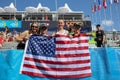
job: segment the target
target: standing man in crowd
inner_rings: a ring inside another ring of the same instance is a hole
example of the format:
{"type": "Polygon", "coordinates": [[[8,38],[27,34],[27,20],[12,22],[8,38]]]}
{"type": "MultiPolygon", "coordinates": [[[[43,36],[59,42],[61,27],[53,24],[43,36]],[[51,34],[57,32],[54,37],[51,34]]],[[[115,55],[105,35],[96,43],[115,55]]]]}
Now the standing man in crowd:
{"type": "Polygon", "coordinates": [[[97,46],[97,47],[101,47],[104,46],[105,42],[105,34],[103,30],[101,30],[100,25],[99,23],[97,26],[96,24],[96,30],[97,28],[96,34],[96,38],[95,39],[97,46]]]}

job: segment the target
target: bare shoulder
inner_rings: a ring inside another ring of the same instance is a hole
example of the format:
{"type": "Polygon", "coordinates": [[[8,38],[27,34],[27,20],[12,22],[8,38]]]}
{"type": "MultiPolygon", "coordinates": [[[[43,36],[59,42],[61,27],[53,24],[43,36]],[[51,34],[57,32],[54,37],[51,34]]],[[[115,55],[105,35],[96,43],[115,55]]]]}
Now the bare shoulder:
{"type": "Polygon", "coordinates": [[[21,34],[25,35],[29,33],[29,31],[27,30],[21,33],[21,34]]]}

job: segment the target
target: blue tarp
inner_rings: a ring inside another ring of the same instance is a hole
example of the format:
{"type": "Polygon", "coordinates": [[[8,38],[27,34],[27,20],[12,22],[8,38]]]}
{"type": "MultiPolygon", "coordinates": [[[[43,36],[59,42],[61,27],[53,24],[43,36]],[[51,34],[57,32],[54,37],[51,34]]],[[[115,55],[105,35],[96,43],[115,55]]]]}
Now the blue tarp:
{"type": "Polygon", "coordinates": [[[89,51],[90,49],[91,61],[92,75],[93,76],[84,78],[70,79],[60,79],[44,78],[28,76],[28,75],[19,74],[21,62],[22,61],[23,53],[25,51],[21,50],[0,50],[0,80],[120,80],[120,48],[112,48],[108,47],[110,48],[90,48],[89,51]]]}

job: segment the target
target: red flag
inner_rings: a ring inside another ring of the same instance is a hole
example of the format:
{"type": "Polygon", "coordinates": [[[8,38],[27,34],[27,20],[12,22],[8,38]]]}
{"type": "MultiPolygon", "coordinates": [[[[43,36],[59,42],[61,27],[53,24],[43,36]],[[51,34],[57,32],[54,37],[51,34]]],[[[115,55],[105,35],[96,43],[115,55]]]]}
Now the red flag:
{"type": "Polygon", "coordinates": [[[101,7],[100,0],[98,0],[98,5],[97,9],[100,10],[101,10],[101,7]]]}
{"type": "Polygon", "coordinates": [[[103,6],[106,10],[107,6],[106,0],[103,0],[103,6]]]}
{"type": "Polygon", "coordinates": [[[101,5],[98,5],[98,10],[101,10],[101,5]]]}
{"type": "Polygon", "coordinates": [[[120,1],[118,0],[114,0],[114,3],[118,3],[120,1]]]}

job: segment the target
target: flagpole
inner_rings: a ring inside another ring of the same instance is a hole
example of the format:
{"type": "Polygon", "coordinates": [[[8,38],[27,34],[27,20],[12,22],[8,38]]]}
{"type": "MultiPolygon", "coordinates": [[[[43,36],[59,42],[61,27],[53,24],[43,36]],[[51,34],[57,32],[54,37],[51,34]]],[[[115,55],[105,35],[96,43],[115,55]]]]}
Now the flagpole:
{"type": "Polygon", "coordinates": [[[97,24],[97,15],[95,11],[95,21],[97,24]]]}
{"type": "MultiPolygon", "coordinates": [[[[91,15],[91,21],[95,22],[94,21],[94,20],[93,16],[94,12],[90,11],[92,12],[91,15]]],[[[91,8],[92,10],[92,5],[91,8]]]]}
{"type": "Polygon", "coordinates": [[[57,0],[55,0],[55,6],[57,12],[57,0]]]}
{"type": "Polygon", "coordinates": [[[106,24],[106,10],[104,8],[104,12],[105,22],[105,26],[106,24]]]}
{"type": "MultiPolygon", "coordinates": [[[[111,2],[110,4],[110,18],[112,22],[112,13],[111,2]]],[[[111,25],[111,32],[113,28],[113,25],[111,25]]]]}
{"type": "Polygon", "coordinates": [[[98,0],[98,7],[99,19],[100,25],[101,23],[101,4],[100,0],[98,0]]]}
{"type": "MultiPolygon", "coordinates": [[[[17,10],[16,5],[16,0],[14,0],[15,7],[17,10]]],[[[16,19],[16,11],[14,14],[14,19],[16,19]]]]}
{"type": "MultiPolygon", "coordinates": [[[[93,25],[94,20],[93,15],[95,14],[92,13],[91,16],[92,18],[91,19],[93,25]]],[[[94,30],[94,27],[92,26],[92,30],[94,30]]]]}
{"type": "Polygon", "coordinates": [[[95,21],[97,24],[97,15],[96,12],[97,14],[96,9],[97,9],[96,4],[96,0],[94,0],[94,4],[95,10],[95,21]]]}
{"type": "MultiPolygon", "coordinates": [[[[94,31],[94,26],[93,25],[95,21],[94,19],[94,15],[95,11],[92,5],[91,6],[91,13],[92,11],[91,15],[91,19],[92,27],[92,31],[94,31]]],[[[89,0],[89,4],[91,1],[89,0]]]]}
{"type": "Polygon", "coordinates": [[[16,8],[16,0],[14,0],[15,6],[16,8]]]}
{"type": "Polygon", "coordinates": [[[101,25],[101,11],[99,9],[99,13],[100,23],[101,25]]]}
{"type": "MultiPolygon", "coordinates": [[[[96,24],[95,21],[96,23],[95,18],[95,13],[96,12],[92,13],[92,19],[93,23],[91,23],[95,25],[96,24]]],[[[94,29],[96,28],[92,27],[94,31],[94,29]]]]}
{"type": "Polygon", "coordinates": [[[93,16],[94,16],[94,23],[96,26],[96,19],[95,12],[93,16]]]}
{"type": "Polygon", "coordinates": [[[58,5],[57,4],[57,0],[55,0],[55,3],[56,15],[58,21],[58,14],[57,9],[58,5]]]}
{"type": "Polygon", "coordinates": [[[103,0],[103,4],[104,10],[104,18],[105,16],[104,20],[105,18],[104,22],[105,20],[105,26],[106,24],[106,11],[107,5],[106,0],[103,0]]]}
{"type": "MultiPolygon", "coordinates": [[[[93,18],[92,6],[91,7],[91,23],[92,25],[94,21],[93,18]]],[[[92,29],[93,31],[93,26],[92,29]]]]}
{"type": "Polygon", "coordinates": [[[117,16],[118,26],[120,29],[119,17],[118,8],[116,3],[116,12],[117,16]]]}

